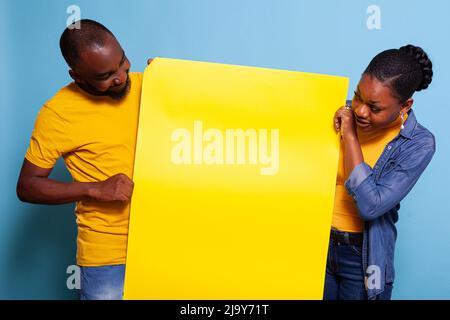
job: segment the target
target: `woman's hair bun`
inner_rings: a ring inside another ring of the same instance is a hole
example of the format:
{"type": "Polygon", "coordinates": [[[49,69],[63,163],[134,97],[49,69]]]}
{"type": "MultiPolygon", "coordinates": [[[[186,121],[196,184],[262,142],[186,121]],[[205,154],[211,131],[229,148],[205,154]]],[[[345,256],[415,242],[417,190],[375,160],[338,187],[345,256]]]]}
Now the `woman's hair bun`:
{"type": "Polygon", "coordinates": [[[420,47],[409,44],[398,49],[402,52],[408,53],[409,55],[413,56],[420,66],[422,73],[422,80],[418,87],[415,91],[420,91],[426,89],[431,84],[433,75],[432,63],[425,51],[420,47]]]}

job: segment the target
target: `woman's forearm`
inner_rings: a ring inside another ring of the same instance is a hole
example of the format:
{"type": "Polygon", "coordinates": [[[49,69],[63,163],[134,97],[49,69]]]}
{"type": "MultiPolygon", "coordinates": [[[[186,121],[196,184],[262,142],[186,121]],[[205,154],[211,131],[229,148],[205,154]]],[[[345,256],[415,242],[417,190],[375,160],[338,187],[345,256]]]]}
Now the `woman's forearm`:
{"type": "Polygon", "coordinates": [[[354,168],[363,162],[364,160],[360,144],[358,139],[356,136],[354,136],[343,138],[344,142],[344,155],[345,171],[346,179],[350,175],[354,168]]]}

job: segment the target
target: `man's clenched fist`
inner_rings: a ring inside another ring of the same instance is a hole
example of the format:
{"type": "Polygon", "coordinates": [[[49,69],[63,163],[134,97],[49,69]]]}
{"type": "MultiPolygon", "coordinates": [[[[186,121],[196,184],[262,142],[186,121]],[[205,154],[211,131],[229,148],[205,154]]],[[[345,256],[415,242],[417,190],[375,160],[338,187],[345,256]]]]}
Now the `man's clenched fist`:
{"type": "Polygon", "coordinates": [[[132,195],[134,184],[130,178],[124,174],[120,173],[113,176],[104,181],[94,183],[93,187],[90,191],[90,196],[94,199],[98,201],[106,202],[111,201],[117,201],[126,202],[130,200],[132,195]]]}

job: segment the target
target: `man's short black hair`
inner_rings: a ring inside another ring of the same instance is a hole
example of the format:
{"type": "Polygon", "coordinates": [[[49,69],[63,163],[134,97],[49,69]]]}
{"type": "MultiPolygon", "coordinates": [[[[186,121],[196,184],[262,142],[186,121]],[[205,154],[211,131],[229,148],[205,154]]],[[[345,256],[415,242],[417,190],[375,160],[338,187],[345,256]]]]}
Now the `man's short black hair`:
{"type": "Polygon", "coordinates": [[[104,46],[105,40],[109,35],[115,38],[112,32],[103,25],[95,21],[88,19],[81,19],[74,24],[80,27],[76,28],[72,25],[66,28],[62,34],[60,40],[60,46],[61,52],[65,60],[72,69],[79,61],[81,53],[87,48],[95,47],[96,46],[100,47],[104,46]]]}

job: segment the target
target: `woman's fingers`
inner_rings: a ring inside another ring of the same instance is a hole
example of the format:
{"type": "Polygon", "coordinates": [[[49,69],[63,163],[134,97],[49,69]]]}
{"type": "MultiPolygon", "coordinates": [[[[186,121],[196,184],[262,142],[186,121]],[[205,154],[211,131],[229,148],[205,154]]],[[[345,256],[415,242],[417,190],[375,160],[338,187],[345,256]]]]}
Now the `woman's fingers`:
{"type": "Polygon", "coordinates": [[[334,118],[334,126],[336,131],[341,131],[342,126],[347,122],[351,120],[353,116],[353,112],[349,106],[341,106],[336,112],[334,118]]]}
{"type": "Polygon", "coordinates": [[[339,109],[335,114],[334,119],[334,126],[336,131],[340,131],[341,119],[341,117],[339,113],[339,109]]]}

